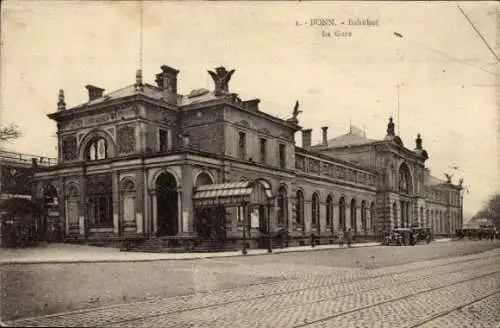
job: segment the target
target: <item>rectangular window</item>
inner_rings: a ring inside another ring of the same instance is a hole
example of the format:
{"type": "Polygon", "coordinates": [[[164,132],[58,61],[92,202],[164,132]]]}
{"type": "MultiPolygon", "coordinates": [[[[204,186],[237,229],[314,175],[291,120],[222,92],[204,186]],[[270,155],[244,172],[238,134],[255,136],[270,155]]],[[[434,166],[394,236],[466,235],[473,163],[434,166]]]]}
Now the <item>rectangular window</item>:
{"type": "Polygon", "coordinates": [[[159,129],[159,149],[161,152],[169,150],[168,149],[168,135],[167,130],[163,129],[159,129]]]}
{"type": "Polygon", "coordinates": [[[244,132],[240,132],[239,135],[239,150],[238,157],[242,159],[245,159],[246,153],[246,135],[244,132]]]}
{"type": "Polygon", "coordinates": [[[260,140],[260,162],[262,163],[266,163],[267,159],[267,140],[262,138],[260,140]]]}
{"type": "Polygon", "coordinates": [[[280,168],[286,168],[286,149],[284,144],[279,144],[279,162],[280,168]]]}

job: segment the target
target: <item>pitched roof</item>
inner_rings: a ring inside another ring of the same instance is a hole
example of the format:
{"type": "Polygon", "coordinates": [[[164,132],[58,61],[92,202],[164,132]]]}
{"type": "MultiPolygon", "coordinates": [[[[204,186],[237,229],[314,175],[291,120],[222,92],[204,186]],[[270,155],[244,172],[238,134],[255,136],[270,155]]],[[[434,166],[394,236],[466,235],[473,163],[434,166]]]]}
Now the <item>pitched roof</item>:
{"type": "Polygon", "coordinates": [[[101,97],[73,107],[70,109],[74,109],[86,106],[90,106],[106,102],[107,101],[114,100],[127,97],[132,95],[141,93],[145,95],[150,98],[161,100],[165,96],[163,92],[159,89],[155,87],[148,84],[145,84],[142,92],[136,90],[134,84],[132,84],[120,89],[111,92],[106,94],[101,97]]]}
{"type": "Polygon", "coordinates": [[[424,185],[428,185],[431,186],[435,185],[444,184],[446,183],[446,181],[433,176],[429,174],[430,175],[425,174],[427,175],[424,175],[424,185]]]}
{"type": "MultiPolygon", "coordinates": [[[[365,138],[367,137],[359,133],[349,132],[345,134],[328,140],[326,147],[330,148],[349,146],[367,144],[379,141],[380,140],[365,138]]],[[[322,144],[317,144],[312,147],[321,146],[326,146],[322,144]]]]}
{"type": "MultiPolygon", "coordinates": [[[[138,94],[142,94],[149,98],[161,101],[163,101],[165,97],[165,93],[157,87],[149,84],[143,84],[143,91],[137,91],[134,84],[125,87],[106,94],[101,97],[73,107],[69,109],[77,109],[83,107],[91,106],[107,102],[107,101],[119,99],[138,94]]],[[[206,89],[194,89],[187,95],[178,95],[178,106],[184,106],[197,103],[199,103],[222,98],[215,95],[214,92],[206,89]]]]}

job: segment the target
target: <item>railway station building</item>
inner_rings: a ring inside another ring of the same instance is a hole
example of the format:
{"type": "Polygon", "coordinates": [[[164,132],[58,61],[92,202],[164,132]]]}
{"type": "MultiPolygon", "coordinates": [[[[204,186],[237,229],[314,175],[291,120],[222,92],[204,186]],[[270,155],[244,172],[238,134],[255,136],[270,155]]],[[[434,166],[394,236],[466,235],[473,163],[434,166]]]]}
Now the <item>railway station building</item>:
{"type": "Polygon", "coordinates": [[[35,166],[34,183],[34,197],[41,200],[49,189],[58,199],[58,223],[67,241],[96,242],[113,242],[136,241],[136,245],[167,247],[190,247],[201,240],[218,241],[230,246],[240,247],[244,240],[249,247],[263,247],[262,240],[270,234],[286,233],[288,245],[308,244],[312,242],[329,243],[339,230],[351,229],[358,239],[372,239],[395,227],[430,226],[436,234],[450,234],[461,227],[461,186],[432,177],[425,164],[428,157],[419,134],[411,146],[405,146],[395,131],[395,122],[389,117],[387,127],[380,127],[386,136],[380,140],[370,139],[353,128],[346,134],[332,138],[328,138],[328,126],[321,129],[322,140],[321,144],[311,144],[312,130],[300,126],[298,101],[292,111],[293,117],[286,120],[267,114],[259,105],[260,99],[241,100],[237,93],[229,91],[229,83],[234,71],[219,67],[209,73],[214,82],[215,90],[195,89],[185,96],[177,92],[179,70],[163,65],[155,77],[155,84],[143,83],[142,71],[137,71],[135,83],[109,93],[97,86],[87,85],[88,102],[71,108],[66,107],[64,91],[60,89],[57,110],[47,116],[58,124],[58,163],[49,167],[35,166]],[[295,136],[301,130],[302,148],[295,145],[295,136]]]}

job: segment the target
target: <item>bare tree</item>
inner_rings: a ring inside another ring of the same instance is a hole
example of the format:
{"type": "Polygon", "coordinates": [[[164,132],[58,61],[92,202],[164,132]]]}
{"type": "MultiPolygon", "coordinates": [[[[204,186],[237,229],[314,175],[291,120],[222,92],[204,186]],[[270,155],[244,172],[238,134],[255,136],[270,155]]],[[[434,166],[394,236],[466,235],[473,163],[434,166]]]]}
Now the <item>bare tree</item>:
{"type": "Polygon", "coordinates": [[[500,228],[500,194],[496,194],[492,196],[491,196],[489,200],[483,207],[473,218],[473,219],[477,219],[482,218],[490,219],[494,225],[498,228],[500,228]]]}
{"type": "Polygon", "coordinates": [[[0,143],[3,143],[12,140],[20,138],[22,135],[22,133],[19,127],[15,124],[11,124],[3,127],[0,127],[0,143]]]}

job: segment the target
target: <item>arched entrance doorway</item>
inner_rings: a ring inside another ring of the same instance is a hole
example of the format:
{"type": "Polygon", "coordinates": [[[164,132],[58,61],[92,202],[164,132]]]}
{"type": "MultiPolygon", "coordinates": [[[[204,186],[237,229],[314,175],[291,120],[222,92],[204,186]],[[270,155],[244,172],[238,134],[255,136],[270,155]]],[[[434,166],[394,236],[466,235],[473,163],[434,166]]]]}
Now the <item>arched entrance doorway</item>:
{"type": "MultiPolygon", "coordinates": [[[[197,234],[200,238],[204,240],[213,239],[218,239],[221,232],[221,221],[225,219],[225,212],[223,213],[221,207],[196,207],[194,211],[195,215],[195,229],[197,234]]],[[[201,172],[197,177],[195,183],[195,188],[202,186],[209,185],[213,184],[213,179],[205,172],[201,172]]]]}
{"type": "Polygon", "coordinates": [[[157,236],[172,236],[177,234],[179,230],[178,215],[178,205],[177,182],[174,176],[171,173],[165,172],[158,177],[155,184],[157,201],[157,223],[158,225],[157,236]]]}

